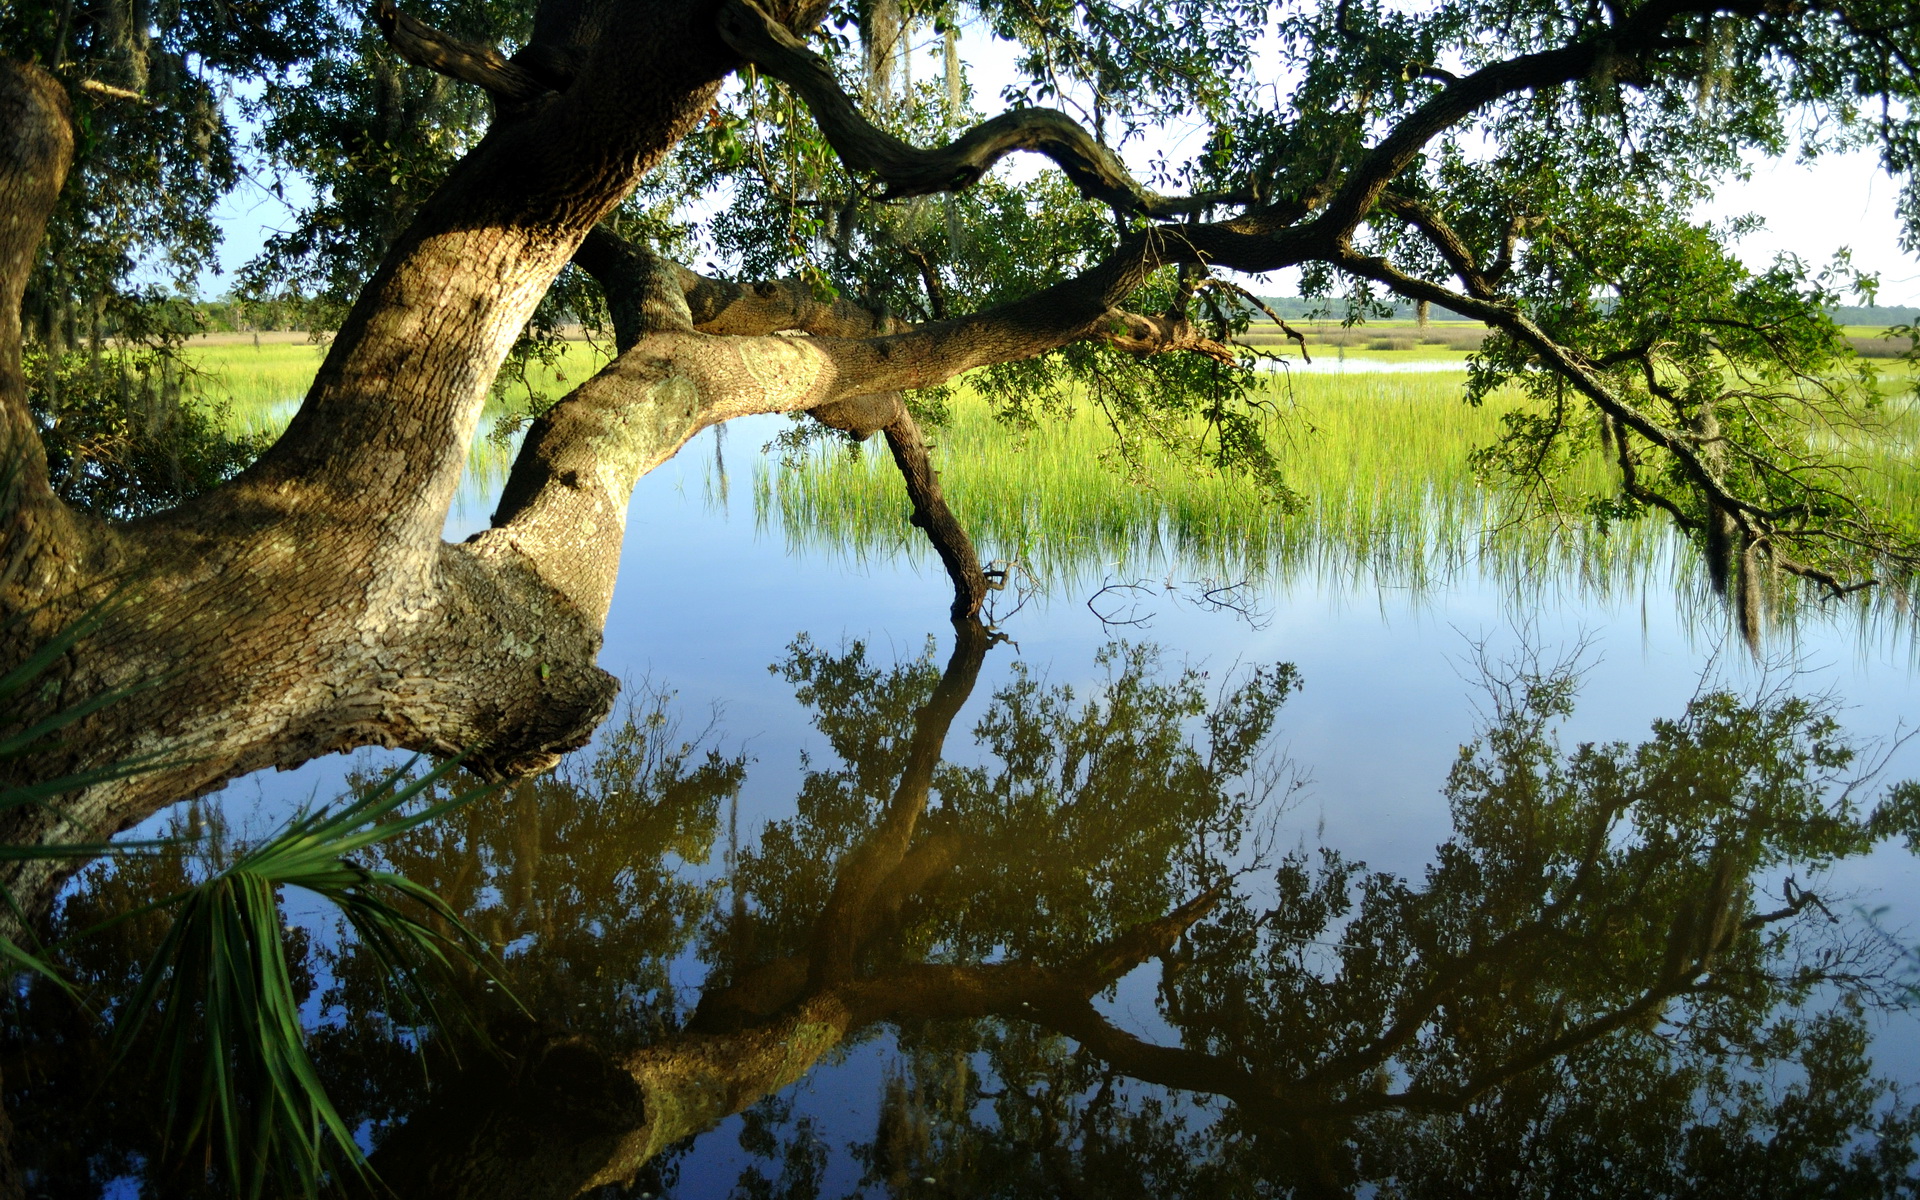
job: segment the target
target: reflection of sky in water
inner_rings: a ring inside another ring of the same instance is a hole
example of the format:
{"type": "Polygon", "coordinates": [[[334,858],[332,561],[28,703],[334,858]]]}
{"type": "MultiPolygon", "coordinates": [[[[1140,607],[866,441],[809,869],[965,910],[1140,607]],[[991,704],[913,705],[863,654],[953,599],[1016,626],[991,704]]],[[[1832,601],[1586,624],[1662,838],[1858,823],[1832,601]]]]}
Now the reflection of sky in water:
{"type": "MultiPolygon", "coordinates": [[[[1476,721],[1472,647],[1483,641],[1496,659],[1530,643],[1547,662],[1585,642],[1585,690],[1561,742],[1645,738],[1652,719],[1680,714],[1704,674],[1742,692],[1788,676],[1802,693],[1829,689],[1846,700],[1848,726],[1860,737],[1892,735],[1904,714],[1919,713],[1910,642],[1886,631],[1862,640],[1847,626],[1809,624],[1792,657],[1757,667],[1719,620],[1681,613],[1672,591],[1653,584],[1599,601],[1545,579],[1522,611],[1471,569],[1426,593],[1306,580],[1264,597],[1265,627],[1184,604],[1149,602],[1150,626],[1114,631],[1102,627],[1079,593],[1036,597],[1004,626],[1015,644],[995,649],[947,744],[949,762],[978,759],[967,733],[1017,659],[1046,681],[1084,689],[1100,677],[1094,652],[1116,635],[1163,645],[1169,667],[1194,661],[1222,679],[1236,666],[1285,661],[1298,665],[1304,686],[1281,710],[1277,743],[1313,781],[1280,823],[1279,847],[1330,845],[1374,868],[1417,875],[1452,829],[1438,788],[1476,721]]],[[[918,655],[933,633],[943,662],[953,637],[944,617],[949,593],[936,565],[786,552],[780,530],[757,528],[749,487],[756,450],[782,426],[779,419],[734,422],[723,442],[728,479],[716,477],[714,433],[705,434],[641,483],[633,502],[602,664],[618,675],[672,687],[692,728],[717,707],[722,743],[753,758],[739,806],[743,844],[766,822],[792,815],[802,749],[824,750],[789,688],[766,671],[802,631],[826,649],[861,638],[878,665],[918,655]]],[[[835,1150],[824,1194],[843,1194],[861,1171],[839,1148],[873,1135],[891,1035],[867,1040],[801,1082],[794,1097],[835,1150]]],[[[1894,904],[1893,925],[1920,939],[1920,869],[1897,847],[1846,865],[1840,885],[1865,905],[1894,904]]],[[[310,797],[334,794],[348,760],[336,756],[291,773],[243,779],[227,793],[241,812],[257,803],[260,823],[310,797]]],[[[736,1119],[701,1140],[683,1166],[678,1196],[725,1196],[744,1165],[736,1119]]],[[[480,451],[448,529],[456,539],[484,526],[509,458],[480,451]]],[[[1149,1036],[1159,1033],[1152,966],[1130,976],[1106,1011],[1120,1023],[1149,1036]]],[[[1882,1068],[1909,1083],[1920,1082],[1920,1041],[1906,1022],[1881,1021],[1882,1068]]],[[[1920,776],[1920,746],[1897,753],[1887,777],[1920,776]]],[[[698,985],[704,969],[690,958],[674,965],[678,984],[698,985]]]]}

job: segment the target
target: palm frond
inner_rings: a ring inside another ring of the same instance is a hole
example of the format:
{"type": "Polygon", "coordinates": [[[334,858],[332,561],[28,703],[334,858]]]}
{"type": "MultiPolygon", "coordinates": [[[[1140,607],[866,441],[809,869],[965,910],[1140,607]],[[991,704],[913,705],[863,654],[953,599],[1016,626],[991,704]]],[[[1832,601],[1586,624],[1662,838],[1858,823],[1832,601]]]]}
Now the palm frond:
{"type": "Polygon", "coordinates": [[[316,1197],[331,1179],[366,1178],[365,1157],[325,1091],[308,1056],[285,946],[278,890],[299,887],[328,900],[436,1026],[471,1016],[445,1010],[450,989],[436,985],[466,971],[482,971],[504,989],[486,946],[436,894],[396,873],[366,869],[349,856],[491,793],[494,787],[469,790],[403,811],[430,793],[458,764],[449,763],[416,778],[403,766],[338,809],[325,807],[293,816],[279,831],[196,885],[146,906],[178,910],[114,1028],[115,1061],[124,1059],[151,1022],[153,1051],[169,1106],[168,1138],[183,1148],[205,1144],[238,1193],[257,1198],[270,1187],[316,1197]]]}
{"type": "MultiPolygon", "coordinates": [[[[420,1012],[436,1025],[472,1018],[463,1009],[449,1012],[444,997],[458,992],[438,985],[464,972],[481,971],[506,993],[486,946],[436,894],[396,873],[364,869],[350,855],[431,821],[496,789],[483,787],[432,802],[433,790],[458,764],[453,761],[415,778],[408,763],[343,805],[296,814],[279,831],[192,887],[158,898],[83,931],[78,938],[160,909],[175,909],[173,921],[113,1024],[113,1059],[124,1062],[144,1030],[151,1032],[153,1065],[162,1072],[170,1148],[204,1147],[236,1193],[255,1199],[269,1192],[315,1197],[332,1181],[367,1178],[366,1160],[308,1058],[278,896],[283,887],[301,887],[331,902],[420,1012]]],[[[0,809],[48,804],[59,795],[173,765],[156,754],[0,790],[0,809]]],[[[24,692],[125,599],[118,593],[100,601],[0,678],[0,702],[24,692]]],[[[158,680],[108,692],[0,736],[0,760],[57,749],[59,731],[158,680]]],[[[0,861],[55,858],[84,859],[181,849],[175,840],[0,846],[0,861]]],[[[38,974],[81,1002],[55,964],[0,933],[0,965],[38,974]]],[[[0,903],[24,930],[29,923],[12,895],[0,885],[0,903]]]]}

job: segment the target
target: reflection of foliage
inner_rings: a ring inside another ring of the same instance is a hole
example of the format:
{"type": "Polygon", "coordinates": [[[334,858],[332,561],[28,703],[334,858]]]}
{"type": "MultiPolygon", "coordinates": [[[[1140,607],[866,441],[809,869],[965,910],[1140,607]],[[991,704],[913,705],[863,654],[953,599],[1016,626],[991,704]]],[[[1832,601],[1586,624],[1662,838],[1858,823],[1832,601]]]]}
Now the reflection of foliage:
{"type": "MultiPolygon", "coordinates": [[[[1885,831],[1890,806],[1870,812],[1859,800],[1858,752],[1841,734],[1829,705],[1778,694],[1747,703],[1725,694],[1703,695],[1644,742],[1558,748],[1553,726],[1572,709],[1572,677],[1548,672],[1498,683],[1493,719],[1455,765],[1446,788],[1457,831],[1420,881],[1368,870],[1331,850],[1287,855],[1267,896],[1236,892],[1163,960],[1159,1008],[1181,1045],[1169,1052],[1093,1030],[1096,1059],[1010,1028],[969,1044],[990,1054],[984,1078],[913,1037],[913,1090],[965,1089],[968,1103],[931,1106],[934,1178],[972,1177],[989,1158],[1002,1185],[973,1194],[1139,1194],[1134,1180],[1156,1176],[1160,1194],[1341,1194],[1364,1181],[1393,1180],[1403,1195],[1517,1194],[1909,1194],[1919,1182],[1920,1114],[1871,1071],[1864,1007],[1886,999],[1888,959],[1870,939],[1846,936],[1799,876],[1869,848],[1885,831]],[[1216,1094],[1234,1103],[1195,1115],[1161,1092],[1131,1093],[1115,1073],[1216,1094]],[[977,1098],[997,1093],[991,1128],[977,1128],[977,1098]],[[1180,1183],[1156,1174],[1179,1163],[1180,1183]]],[[[967,906],[987,923],[1008,913],[967,906]]]]}
{"type": "MultiPolygon", "coordinates": [[[[494,976],[534,1009],[614,1038],[650,1040],[673,1026],[675,1005],[665,965],[710,903],[707,889],[676,879],[665,857],[700,862],[710,850],[719,799],[737,788],[744,765],[678,740],[662,694],[613,733],[594,762],[461,808],[438,774],[395,779],[387,796],[418,788],[418,805],[398,823],[367,830],[388,840],[341,850],[339,839],[304,826],[249,850],[235,845],[216,815],[198,849],[210,870],[179,854],[135,856],[89,869],[58,915],[60,935],[106,926],[102,932],[71,941],[63,959],[76,986],[120,1012],[143,1016],[153,1007],[139,964],[162,960],[170,946],[280,946],[272,886],[283,881],[327,893],[328,880],[284,869],[290,852],[356,894],[398,878],[416,900],[438,891],[449,904],[408,961],[437,970],[433,988],[393,987],[397,945],[418,940],[403,927],[363,921],[365,905],[349,895],[347,913],[361,933],[338,949],[315,947],[297,925],[284,932],[292,965],[283,1008],[254,1015],[268,1025],[319,1002],[325,1018],[307,1039],[314,1066],[277,1073],[286,1081],[312,1069],[346,1130],[399,1118],[418,1105],[425,1082],[415,1051],[465,1009],[511,1013],[494,976]],[[146,909],[154,896],[197,895],[214,925],[233,934],[235,912],[261,906],[246,935],[212,943],[146,909]],[[492,969],[432,947],[464,924],[492,946],[503,961],[492,969]],[[571,971],[569,963],[618,962],[624,971],[571,971]],[[321,862],[328,850],[359,853],[359,863],[321,862]]],[[[208,1195],[179,1149],[198,1157],[197,1115],[164,1098],[162,1084],[138,1069],[119,1072],[98,1086],[111,1057],[86,1015],[48,986],[28,990],[9,1036],[8,1105],[21,1118],[16,1157],[81,1196],[120,1176],[143,1176],[169,1194],[208,1195]],[[167,1153],[169,1120],[182,1122],[167,1153]]],[[[136,1067],[165,1045],[196,1044],[221,1031],[206,998],[172,999],[160,1010],[161,1032],[122,1023],[136,1067]],[[171,1028],[199,1014],[204,1028],[171,1028]]],[[[212,975],[214,963],[175,953],[175,969],[149,979],[212,975]]],[[[235,1089],[243,1123],[256,1120],[268,1101],[235,1089]]],[[[197,836],[208,815],[196,804],[175,831],[197,836]]],[[[267,1083],[276,1073],[246,1072],[243,1057],[233,1081],[267,1083]]],[[[210,1057],[191,1055],[159,1064],[174,1074],[210,1057]]],[[[364,779],[355,790],[365,799],[381,792],[364,779]]],[[[238,1042],[228,1030],[222,1054],[232,1059],[238,1042]]]]}
{"type": "MultiPolygon", "coordinates": [[[[613,1047],[657,1041],[678,1026],[679,1001],[667,969],[713,901],[711,887],[684,879],[679,864],[702,864],[711,852],[721,801],[739,790],[745,759],[724,757],[709,746],[709,731],[686,740],[669,711],[671,693],[647,691],[589,762],[577,760],[381,846],[380,862],[431,886],[501,958],[501,981],[535,1018],[586,1033],[613,1047]]],[[[386,994],[377,964],[354,942],[326,955],[325,1008],[341,1017],[316,1033],[317,1050],[331,1065],[329,1082],[344,1107],[381,1121],[397,1121],[420,1102],[425,1083],[405,1036],[417,1019],[386,994]]],[[[492,991],[489,981],[476,976],[470,988],[492,991]]],[[[506,1014],[512,1007],[496,999],[490,1006],[506,1014]]]]}
{"type": "Polygon", "coordinates": [[[1883,942],[1838,924],[1806,879],[1912,825],[1911,785],[1872,807],[1863,792],[1873,769],[1820,700],[1704,694],[1641,742],[1561,747],[1555,730],[1574,704],[1571,673],[1525,669],[1491,679],[1492,712],[1446,781],[1455,830],[1420,879],[1371,870],[1330,848],[1266,861],[1259,819],[1285,781],[1263,749],[1296,675],[1276,666],[1216,688],[1140,648],[1109,648],[1106,679],[1084,696],[1015,668],[976,723],[978,764],[940,765],[945,734],[978,673],[988,635],[964,631],[945,673],[924,658],[882,667],[858,644],[830,654],[802,638],[778,667],[812,711],[835,761],[808,763],[796,814],[735,855],[732,912],[676,871],[711,854],[720,802],[740,788],[744,765],[674,731],[665,695],[653,694],[592,761],[392,839],[381,860],[435,887],[499,952],[532,1023],[494,1004],[501,1062],[474,1054],[431,1090],[410,1057],[433,1024],[381,992],[361,946],[324,951],[313,983],[327,1015],[312,1041],[345,1114],[409,1128],[386,1142],[396,1172],[430,1170],[455,1128],[479,1138],[456,1153],[485,1155],[495,1131],[538,1119],[555,1145],[526,1178],[565,1167],[569,1179],[641,1177],[651,1190],[675,1168],[664,1146],[743,1109],[741,1197],[813,1197],[831,1176],[820,1120],[778,1089],[835,1048],[890,1021],[901,1055],[882,1081],[876,1135],[855,1151],[865,1186],[894,1196],[1327,1195],[1390,1182],[1399,1194],[1909,1194],[1919,1182],[1920,1113],[1871,1069],[1868,1010],[1902,996],[1883,942]],[[1160,963],[1152,1035],[1124,1029],[1101,996],[1150,959],[1160,963]],[[699,944],[713,979],[689,1019],[666,965],[699,944]],[[514,1105],[602,1114],[574,1148],[569,1124],[514,1105]],[[587,1139],[652,1146],[633,1157],[585,1151],[587,1139]],[[697,1102],[706,1116],[661,1130],[651,1123],[697,1102]],[[622,1096],[634,1117],[604,1117],[622,1096]]]}
{"type": "MultiPolygon", "coordinates": [[[[991,765],[940,768],[932,786],[940,801],[928,820],[927,842],[955,846],[959,865],[927,895],[914,943],[965,959],[1001,950],[1023,957],[1064,960],[1162,913],[1213,882],[1279,780],[1260,754],[1276,713],[1298,679],[1290,665],[1255,671],[1237,688],[1210,700],[1204,672],[1188,668],[1170,680],[1159,679],[1159,654],[1151,648],[1112,646],[1100,656],[1109,676],[1087,699],[1035,680],[1020,663],[973,730],[993,758],[991,765]]],[[[906,754],[906,732],[939,679],[930,656],[885,670],[869,662],[862,643],[831,655],[802,638],[778,669],[810,707],[840,766],[807,772],[793,820],[773,823],[739,865],[738,886],[758,903],[748,926],[760,950],[789,954],[802,950],[843,858],[880,820],[906,754]]]]}

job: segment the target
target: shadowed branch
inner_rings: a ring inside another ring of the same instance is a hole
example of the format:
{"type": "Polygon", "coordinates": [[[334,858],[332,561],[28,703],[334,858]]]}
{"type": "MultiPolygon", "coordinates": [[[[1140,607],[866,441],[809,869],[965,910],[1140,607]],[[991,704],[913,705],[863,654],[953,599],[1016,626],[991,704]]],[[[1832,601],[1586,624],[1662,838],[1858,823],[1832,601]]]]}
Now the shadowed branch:
{"type": "Polygon", "coordinates": [[[555,84],[519,63],[505,57],[491,47],[458,39],[400,11],[393,0],[377,0],[370,15],[396,53],[411,63],[460,81],[476,84],[498,100],[512,104],[526,104],[557,88],[555,84]]]}

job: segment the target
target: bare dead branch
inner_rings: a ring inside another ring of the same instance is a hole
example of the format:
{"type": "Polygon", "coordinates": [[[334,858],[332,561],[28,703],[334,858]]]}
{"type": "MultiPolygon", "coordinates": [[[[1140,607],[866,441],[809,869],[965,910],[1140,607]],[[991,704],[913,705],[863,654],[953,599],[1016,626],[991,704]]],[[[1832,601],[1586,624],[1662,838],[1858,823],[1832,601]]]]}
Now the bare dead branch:
{"type": "Polygon", "coordinates": [[[100,98],[144,104],[148,103],[146,97],[136,91],[112,85],[93,79],[83,79],[77,85],[81,91],[100,98]]]}

